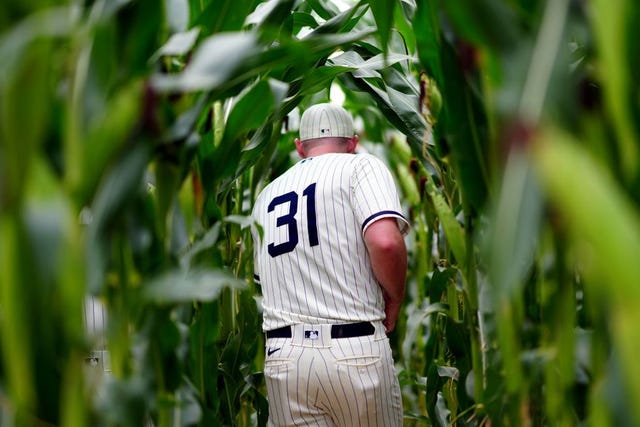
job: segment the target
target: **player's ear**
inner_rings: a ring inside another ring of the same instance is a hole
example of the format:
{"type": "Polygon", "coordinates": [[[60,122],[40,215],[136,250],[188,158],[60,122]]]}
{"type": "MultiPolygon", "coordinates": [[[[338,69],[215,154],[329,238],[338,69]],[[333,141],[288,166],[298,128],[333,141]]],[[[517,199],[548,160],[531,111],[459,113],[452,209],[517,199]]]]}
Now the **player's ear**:
{"type": "Polygon", "coordinates": [[[304,151],[304,147],[302,142],[301,142],[299,138],[295,138],[294,142],[296,147],[296,150],[299,155],[301,158],[305,158],[306,156],[304,151]]]}
{"type": "Polygon", "coordinates": [[[357,146],[359,140],[357,135],[355,135],[347,141],[347,152],[350,153],[354,153],[357,146]]]}

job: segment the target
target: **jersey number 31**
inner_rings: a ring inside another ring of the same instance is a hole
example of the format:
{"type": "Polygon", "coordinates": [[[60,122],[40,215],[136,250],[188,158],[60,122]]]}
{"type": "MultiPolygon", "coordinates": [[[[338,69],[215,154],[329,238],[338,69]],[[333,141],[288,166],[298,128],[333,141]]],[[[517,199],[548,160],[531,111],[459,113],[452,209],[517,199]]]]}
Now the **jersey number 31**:
{"type": "MultiPolygon", "coordinates": [[[[295,216],[297,212],[299,195],[292,191],[276,197],[268,204],[268,212],[272,212],[278,206],[282,204],[288,204],[288,211],[283,215],[276,218],[276,227],[286,226],[288,229],[288,239],[282,243],[276,244],[272,242],[268,244],[268,252],[272,258],[289,252],[294,250],[299,241],[297,223],[295,216]]],[[[315,195],[316,182],[306,187],[302,193],[302,198],[306,198],[307,222],[307,227],[310,246],[315,246],[319,244],[316,218],[315,195]]]]}

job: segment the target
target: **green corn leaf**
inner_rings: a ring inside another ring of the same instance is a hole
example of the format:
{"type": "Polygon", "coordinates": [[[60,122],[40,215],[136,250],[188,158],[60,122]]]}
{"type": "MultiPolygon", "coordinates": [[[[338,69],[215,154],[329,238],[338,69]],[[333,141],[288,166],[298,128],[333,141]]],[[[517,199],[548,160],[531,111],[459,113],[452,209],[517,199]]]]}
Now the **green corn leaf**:
{"type": "Polygon", "coordinates": [[[51,46],[47,43],[40,43],[25,51],[13,67],[13,71],[0,82],[0,211],[19,206],[24,195],[24,188],[31,170],[33,160],[44,138],[52,116],[51,93],[48,86],[49,73],[48,66],[51,60],[51,46]]]}
{"type": "Polygon", "coordinates": [[[187,55],[194,47],[200,34],[200,28],[195,28],[188,31],[173,34],[165,44],[157,50],[151,58],[152,62],[162,56],[180,56],[187,55]]]}
{"type": "Polygon", "coordinates": [[[446,138],[447,147],[438,145],[443,154],[450,155],[452,161],[455,165],[455,171],[464,201],[480,212],[484,207],[488,196],[490,175],[488,168],[488,160],[490,153],[488,126],[484,102],[467,82],[467,78],[460,66],[454,47],[448,43],[443,43],[442,56],[443,73],[447,77],[443,85],[438,84],[443,100],[442,112],[435,130],[446,138]]]}
{"type": "Polygon", "coordinates": [[[140,188],[141,180],[149,160],[150,147],[142,141],[122,158],[118,160],[104,177],[99,186],[89,212],[91,217],[87,231],[87,260],[88,288],[90,293],[98,295],[102,289],[104,277],[107,267],[105,233],[109,226],[117,217],[125,205],[140,188]]]}
{"type": "Polygon", "coordinates": [[[8,394],[13,402],[13,406],[20,411],[33,411],[37,398],[32,367],[30,361],[33,356],[33,350],[31,342],[23,338],[29,336],[33,327],[32,320],[28,315],[25,319],[25,314],[29,312],[27,304],[28,300],[24,287],[20,286],[25,278],[24,263],[20,257],[26,253],[24,245],[25,239],[21,232],[23,229],[16,215],[0,215],[0,303],[3,307],[3,326],[0,332],[3,362],[8,369],[4,370],[7,380],[8,394]]]}
{"type": "Polygon", "coordinates": [[[630,301],[640,297],[640,289],[637,285],[637,280],[640,276],[640,264],[633,261],[640,252],[640,219],[637,211],[621,190],[619,186],[605,170],[568,135],[558,132],[550,132],[541,137],[540,146],[536,153],[536,166],[552,201],[561,211],[574,241],[580,250],[580,255],[589,257],[589,262],[585,263],[585,270],[593,280],[601,285],[606,285],[606,289],[597,288],[598,294],[602,292],[615,296],[617,302],[624,303],[624,307],[630,308],[630,301]]]}
{"type": "Polygon", "coordinates": [[[75,189],[82,204],[86,203],[95,191],[104,170],[114,157],[130,139],[139,124],[139,116],[142,110],[143,98],[143,87],[142,82],[134,80],[131,84],[117,93],[107,102],[103,116],[88,129],[84,144],[91,144],[92,149],[83,155],[82,170],[82,178],[75,189]]]}
{"type": "Polygon", "coordinates": [[[298,34],[303,27],[308,27],[314,29],[318,27],[318,22],[312,14],[298,11],[295,11],[292,13],[294,26],[293,30],[293,34],[298,34]]]}
{"type": "Polygon", "coordinates": [[[240,86],[267,70],[291,68],[293,64],[302,69],[298,73],[305,73],[312,64],[324,58],[337,48],[347,46],[369,35],[372,29],[342,34],[333,34],[308,37],[300,41],[285,41],[281,46],[269,48],[262,45],[256,33],[250,32],[224,33],[207,38],[196,49],[189,65],[179,74],[155,74],[150,82],[158,90],[164,92],[209,90],[216,92],[217,97],[237,93],[241,90],[240,86]]]}
{"type": "MultiPolygon", "coordinates": [[[[593,298],[601,302],[600,309],[610,318],[613,340],[625,373],[623,380],[630,393],[635,396],[640,396],[640,367],[637,362],[639,335],[637,326],[640,322],[640,312],[637,308],[637,303],[640,299],[640,265],[637,258],[640,253],[640,217],[637,210],[608,172],[593,158],[581,148],[581,144],[563,132],[550,130],[540,136],[535,153],[535,165],[553,205],[559,212],[570,237],[570,243],[575,251],[585,276],[585,283],[593,298]]],[[[634,410],[636,419],[640,419],[640,409],[636,406],[634,410]]]]}
{"type": "Polygon", "coordinates": [[[31,15],[0,36],[0,55],[3,59],[0,63],[0,85],[12,73],[15,66],[20,64],[20,58],[30,47],[33,42],[37,40],[51,38],[62,38],[71,34],[74,29],[75,19],[76,15],[73,12],[73,6],[64,6],[41,10],[31,15]]]}
{"type": "Polygon", "coordinates": [[[487,46],[497,50],[509,48],[513,46],[514,41],[518,39],[518,32],[517,28],[518,20],[513,7],[510,3],[493,0],[477,0],[473,1],[457,0],[450,0],[441,4],[451,22],[462,37],[477,46],[487,46]]]}
{"type": "Polygon", "coordinates": [[[316,68],[307,76],[303,77],[302,85],[298,94],[299,98],[319,92],[324,89],[329,88],[331,84],[337,76],[347,72],[354,71],[354,68],[346,66],[334,66],[329,65],[316,68]]]}
{"type": "Polygon", "coordinates": [[[245,282],[222,270],[213,270],[197,269],[188,271],[177,270],[166,273],[144,285],[142,296],[143,300],[157,305],[172,305],[197,301],[209,302],[217,299],[223,289],[229,288],[234,289],[240,289],[246,286],[245,282]]]}
{"type": "Polygon", "coordinates": [[[287,93],[288,87],[286,83],[280,82],[273,80],[261,80],[256,84],[249,87],[242,93],[238,96],[236,101],[232,108],[227,121],[223,138],[222,145],[228,144],[237,143],[239,137],[261,126],[273,112],[277,110],[280,106],[287,93]]]}
{"type": "Polygon", "coordinates": [[[429,198],[433,204],[433,208],[441,223],[448,243],[455,258],[463,273],[466,274],[467,252],[465,241],[464,231],[461,225],[457,220],[452,210],[444,196],[439,192],[430,174],[423,168],[423,175],[426,179],[425,190],[429,198]]]}
{"type": "Polygon", "coordinates": [[[514,151],[508,159],[502,182],[502,188],[491,218],[489,229],[483,236],[483,248],[487,261],[490,286],[497,301],[495,312],[500,352],[505,372],[504,382],[508,391],[517,394],[518,387],[522,387],[523,373],[521,366],[521,339],[519,331],[523,321],[522,306],[520,299],[525,287],[525,278],[534,263],[540,224],[542,220],[542,201],[539,187],[532,172],[529,160],[522,152],[514,151]]]}
{"type": "Polygon", "coordinates": [[[203,27],[206,34],[212,34],[231,31],[239,31],[243,26],[246,18],[249,14],[259,4],[259,0],[211,0],[202,10],[193,3],[200,4],[204,2],[195,2],[191,1],[191,17],[192,25],[189,27],[203,27]]]}
{"type": "Polygon", "coordinates": [[[410,173],[408,167],[403,164],[396,164],[397,175],[402,191],[403,195],[408,201],[412,207],[419,207],[421,199],[419,191],[416,184],[414,176],[410,173]]]}
{"type": "Polygon", "coordinates": [[[244,33],[227,33],[216,35],[204,40],[195,51],[189,64],[182,73],[175,75],[155,75],[152,81],[153,85],[161,90],[182,90],[186,91],[219,88],[236,77],[243,64],[251,58],[259,54],[262,50],[255,33],[248,32],[244,33]]]}
{"type": "Polygon", "coordinates": [[[414,35],[415,33],[418,54],[423,65],[428,74],[434,76],[438,85],[443,85],[443,73],[440,55],[441,48],[440,33],[440,23],[438,17],[438,11],[434,0],[426,0],[418,2],[413,23],[414,35]]]}
{"type": "Polygon", "coordinates": [[[405,61],[413,61],[415,58],[411,55],[392,53],[388,54],[386,58],[381,54],[376,55],[366,60],[355,51],[348,51],[328,60],[329,63],[351,68],[354,76],[361,78],[370,77],[380,77],[380,73],[376,72],[398,63],[405,61]]]}
{"type": "Polygon", "coordinates": [[[529,160],[522,152],[513,152],[509,158],[502,180],[502,189],[493,209],[490,228],[483,236],[486,255],[488,259],[490,281],[496,292],[497,297],[509,300],[516,297],[522,292],[523,282],[526,275],[530,270],[534,262],[538,238],[543,211],[541,191],[533,173],[529,160]]]}
{"type": "Polygon", "coordinates": [[[373,96],[381,110],[385,113],[385,117],[409,138],[412,143],[421,146],[426,128],[426,122],[418,110],[418,95],[406,94],[391,87],[387,87],[382,89],[372,82],[367,79],[354,79],[355,84],[363,90],[373,96]]]}
{"type": "Polygon", "coordinates": [[[396,0],[369,0],[368,2],[376,22],[378,30],[377,34],[380,40],[383,52],[386,52],[389,41],[394,16],[394,12],[396,4],[396,0]]]}
{"type": "Polygon", "coordinates": [[[604,93],[605,104],[610,113],[616,131],[618,148],[622,165],[622,170],[626,179],[631,180],[637,176],[639,170],[640,152],[640,127],[637,123],[637,116],[640,110],[637,101],[637,92],[633,92],[633,86],[637,87],[637,81],[634,77],[636,70],[630,67],[628,56],[630,46],[636,43],[635,37],[640,21],[640,16],[637,11],[637,5],[634,1],[626,0],[617,0],[613,1],[595,0],[590,4],[593,9],[591,14],[596,44],[601,62],[598,72],[602,81],[606,83],[604,93]]]}
{"type": "Polygon", "coordinates": [[[293,26],[291,11],[294,4],[294,0],[270,0],[270,1],[260,4],[254,13],[247,18],[247,21],[255,24],[262,35],[262,39],[265,43],[267,40],[272,41],[278,37],[280,32],[289,34],[293,26]]]}

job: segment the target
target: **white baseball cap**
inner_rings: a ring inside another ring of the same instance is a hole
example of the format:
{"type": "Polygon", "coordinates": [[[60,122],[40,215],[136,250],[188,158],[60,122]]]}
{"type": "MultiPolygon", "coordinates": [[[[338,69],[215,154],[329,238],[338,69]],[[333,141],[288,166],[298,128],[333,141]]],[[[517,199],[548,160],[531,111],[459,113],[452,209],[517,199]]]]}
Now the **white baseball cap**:
{"type": "Polygon", "coordinates": [[[353,121],[349,113],[343,108],[334,104],[324,103],[320,103],[312,106],[306,110],[301,117],[299,130],[300,136],[300,140],[304,141],[317,138],[332,137],[341,137],[350,138],[354,136],[354,130],[353,121]]]}

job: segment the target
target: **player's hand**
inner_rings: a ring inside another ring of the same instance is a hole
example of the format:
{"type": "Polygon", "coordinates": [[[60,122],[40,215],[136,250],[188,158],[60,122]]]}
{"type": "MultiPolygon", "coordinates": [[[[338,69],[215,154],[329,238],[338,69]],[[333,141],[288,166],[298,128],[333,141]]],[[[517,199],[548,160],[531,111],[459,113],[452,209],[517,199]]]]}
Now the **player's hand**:
{"type": "Polygon", "coordinates": [[[402,303],[393,301],[385,294],[385,319],[383,320],[383,324],[385,327],[386,333],[390,333],[395,329],[396,321],[400,311],[402,303]]]}
{"type": "Polygon", "coordinates": [[[387,318],[386,317],[383,321],[383,325],[385,326],[385,331],[387,334],[393,331],[395,327],[395,322],[387,318]]]}

